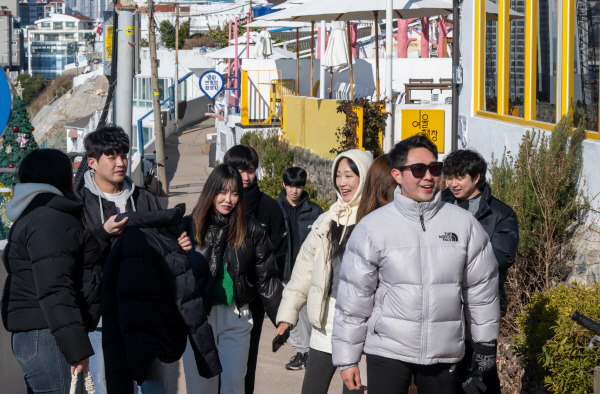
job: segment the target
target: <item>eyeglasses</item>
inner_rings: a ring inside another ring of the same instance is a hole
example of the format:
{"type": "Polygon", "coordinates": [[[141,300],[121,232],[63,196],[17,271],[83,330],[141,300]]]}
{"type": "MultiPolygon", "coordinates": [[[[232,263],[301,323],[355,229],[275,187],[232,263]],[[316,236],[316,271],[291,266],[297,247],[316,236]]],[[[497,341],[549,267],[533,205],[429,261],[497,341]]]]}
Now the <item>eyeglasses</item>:
{"type": "Polygon", "coordinates": [[[432,176],[440,176],[442,172],[443,166],[443,162],[433,162],[428,165],[422,163],[418,163],[407,166],[402,166],[397,169],[403,171],[409,168],[412,174],[415,178],[422,178],[426,175],[427,169],[432,176]]]}

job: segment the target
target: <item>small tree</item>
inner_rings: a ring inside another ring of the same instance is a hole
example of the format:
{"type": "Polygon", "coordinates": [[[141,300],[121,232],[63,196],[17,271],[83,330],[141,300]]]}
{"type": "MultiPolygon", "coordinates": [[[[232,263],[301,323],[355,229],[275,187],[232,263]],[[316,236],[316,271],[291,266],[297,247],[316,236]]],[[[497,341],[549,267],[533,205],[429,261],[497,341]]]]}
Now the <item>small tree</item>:
{"type": "Polygon", "coordinates": [[[532,131],[524,135],[516,158],[511,157],[507,151],[500,161],[493,160],[490,170],[492,175],[491,184],[494,195],[512,207],[516,213],[519,221],[520,239],[517,258],[505,284],[508,301],[508,313],[503,322],[503,330],[505,334],[513,334],[516,328],[514,322],[515,317],[521,314],[535,291],[543,291],[566,279],[571,271],[567,262],[574,253],[569,234],[579,223],[577,215],[580,210],[586,209],[589,205],[581,193],[578,184],[582,167],[582,143],[585,138],[585,131],[581,126],[574,130],[572,120],[564,116],[550,134],[532,131]]]}
{"type": "Polygon", "coordinates": [[[159,24],[159,31],[163,44],[166,48],[173,49],[175,48],[175,29],[173,25],[170,21],[164,20],[159,24]]]}
{"type": "Polygon", "coordinates": [[[338,113],[344,113],[346,117],[345,125],[337,130],[336,135],[339,146],[330,150],[330,153],[338,154],[350,149],[355,149],[359,146],[358,142],[357,127],[359,124],[358,116],[354,110],[355,106],[363,109],[363,138],[362,145],[365,150],[371,152],[375,158],[382,154],[380,143],[379,133],[386,127],[386,121],[387,115],[382,111],[385,101],[373,102],[366,98],[358,98],[351,101],[340,101],[337,110],[338,113]]]}
{"type": "MultiPolygon", "coordinates": [[[[0,149],[0,167],[5,168],[11,167],[18,168],[24,157],[32,151],[39,148],[32,133],[34,129],[30,122],[24,101],[20,98],[16,98],[13,103],[13,107],[9,121],[2,135],[2,146],[0,149]]],[[[0,196],[0,238],[5,239],[12,224],[6,217],[4,213],[6,203],[11,197],[4,194],[0,196]]],[[[14,174],[10,173],[0,173],[0,181],[3,186],[12,188],[16,182],[14,174]]]]}

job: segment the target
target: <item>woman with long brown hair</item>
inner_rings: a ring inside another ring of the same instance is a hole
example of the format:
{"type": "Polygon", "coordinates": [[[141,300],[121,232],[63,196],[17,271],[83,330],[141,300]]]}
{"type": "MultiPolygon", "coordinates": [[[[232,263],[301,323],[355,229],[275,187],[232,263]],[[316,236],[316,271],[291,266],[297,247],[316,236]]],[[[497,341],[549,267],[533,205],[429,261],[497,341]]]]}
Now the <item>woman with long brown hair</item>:
{"type": "MultiPolygon", "coordinates": [[[[222,164],[216,167],[208,178],[191,216],[184,217],[183,226],[193,241],[193,248],[188,254],[188,258],[204,294],[204,302],[217,347],[218,354],[222,367],[220,392],[236,394],[244,392],[244,382],[253,320],[247,304],[260,295],[268,317],[274,322],[281,298],[282,288],[272,250],[271,244],[262,226],[252,217],[246,215],[242,178],[238,171],[230,165],[222,164]]],[[[219,378],[205,379],[198,376],[195,368],[186,368],[186,380],[196,393],[219,393],[219,378]]]]}
{"type": "Polygon", "coordinates": [[[357,214],[357,222],[371,212],[387,204],[393,200],[393,194],[397,184],[391,174],[391,169],[388,154],[384,154],[374,160],[366,175],[362,198],[361,198],[357,214]]]}

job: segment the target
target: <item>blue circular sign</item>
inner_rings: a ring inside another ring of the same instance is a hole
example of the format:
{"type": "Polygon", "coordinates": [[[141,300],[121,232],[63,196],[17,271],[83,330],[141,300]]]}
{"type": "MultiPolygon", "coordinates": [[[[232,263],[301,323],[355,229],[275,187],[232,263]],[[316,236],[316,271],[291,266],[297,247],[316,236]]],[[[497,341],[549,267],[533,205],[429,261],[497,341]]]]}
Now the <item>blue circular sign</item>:
{"type": "Polygon", "coordinates": [[[224,89],[224,79],[222,75],[214,70],[210,70],[203,73],[200,77],[199,82],[199,86],[202,92],[208,97],[212,100],[224,89]]]}
{"type": "Polygon", "coordinates": [[[78,67],[79,66],[79,62],[75,62],[75,66],[78,67]]]}
{"type": "Polygon", "coordinates": [[[7,124],[10,117],[11,111],[11,107],[12,99],[10,87],[5,73],[0,68],[0,135],[2,134],[7,124]]]}

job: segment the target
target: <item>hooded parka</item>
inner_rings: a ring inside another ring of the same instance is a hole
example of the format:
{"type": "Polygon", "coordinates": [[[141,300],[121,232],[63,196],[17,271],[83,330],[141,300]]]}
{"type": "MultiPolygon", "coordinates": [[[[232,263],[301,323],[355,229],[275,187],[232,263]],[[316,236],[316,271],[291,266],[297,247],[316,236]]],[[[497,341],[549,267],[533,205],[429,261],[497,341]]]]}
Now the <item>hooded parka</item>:
{"type": "Polygon", "coordinates": [[[83,226],[79,218],[82,208],[82,204],[67,198],[54,186],[38,183],[21,183],[16,185],[14,196],[7,205],[6,212],[9,219],[14,221],[2,259],[8,274],[2,300],[2,317],[5,328],[11,332],[22,332],[49,328],[67,362],[71,364],[90,357],[93,352],[87,333],[95,328],[100,316],[101,273],[102,267],[97,244],[94,238],[83,226]]]}
{"type": "Polygon", "coordinates": [[[296,325],[300,311],[306,304],[309,322],[314,328],[312,331],[310,347],[324,352],[331,353],[331,336],[335,303],[335,298],[331,297],[329,293],[331,284],[332,266],[328,234],[332,220],[344,227],[356,225],[356,216],[361,197],[366,175],[373,160],[371,153],[356,149],[344,152],[337,156],[332,165],[332,181],[335,186],[335,175],[334,171],[338,162],[344,158],[350,158],[357,166],[360,178],[358,188],[351,202],[344,202],[340,193],[336,188],[338,199],[334,204],[314,222],[310,233],[303,244],[297,257],[291,277],[283,292],[283,296],[277,317],[277,324],[284,322],[292,325],[296,325]]]}

